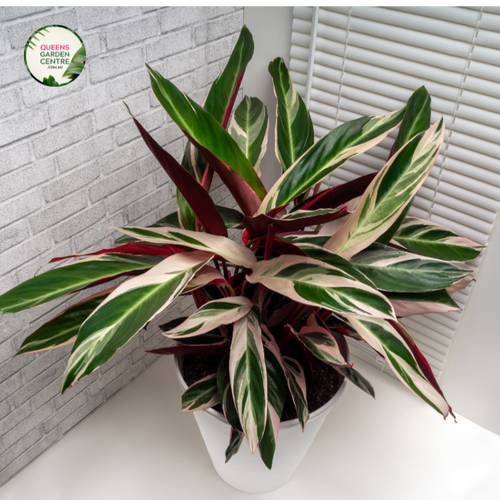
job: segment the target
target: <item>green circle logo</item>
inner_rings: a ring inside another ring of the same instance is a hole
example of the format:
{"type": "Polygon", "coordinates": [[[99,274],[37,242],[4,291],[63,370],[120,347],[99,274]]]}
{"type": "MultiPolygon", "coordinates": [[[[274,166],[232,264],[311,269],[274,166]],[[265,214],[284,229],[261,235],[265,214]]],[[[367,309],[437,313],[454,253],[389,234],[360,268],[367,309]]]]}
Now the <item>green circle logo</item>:
{"type": "Polygon", "coordinates": [[[66,27],[57,25],[50,25],[42,28],[33,33],[26,43],[24,54],[26,68],[34,79],[46,86],[64,86],[75,80],[82,73],[86,59],[86,51],[82,40],[74,31],[66,27]]]}

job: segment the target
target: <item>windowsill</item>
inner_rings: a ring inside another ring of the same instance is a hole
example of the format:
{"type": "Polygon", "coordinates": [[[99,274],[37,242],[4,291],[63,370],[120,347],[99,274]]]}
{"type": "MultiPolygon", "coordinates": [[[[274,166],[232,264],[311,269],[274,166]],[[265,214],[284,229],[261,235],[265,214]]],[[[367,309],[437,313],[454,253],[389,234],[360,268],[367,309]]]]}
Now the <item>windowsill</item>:
{"type": "MultiPolygon", "coordinates": [[[[459,416],[456,426],[450,417],[446,422],[399,383],[358,359],[356,366],[373,383],[377,396],[377,402],[349,383],[343,396],[330,414],[303,462],[290,482],[278,491],[252,497],[293,500],[301,498],[348,500],[416,500],[429,499],[452,500],[467,499],[496,500],[500,489],[500,437],[459,416]]],[[[174,377],[173,358],[164,357],[0,489],[2,500],[94,500],[181,499],[196,498],[213,499],[250,497],[233,489],[221,481],[213,468],[193,416],[180,412],[181,391],[174,377]]]]}

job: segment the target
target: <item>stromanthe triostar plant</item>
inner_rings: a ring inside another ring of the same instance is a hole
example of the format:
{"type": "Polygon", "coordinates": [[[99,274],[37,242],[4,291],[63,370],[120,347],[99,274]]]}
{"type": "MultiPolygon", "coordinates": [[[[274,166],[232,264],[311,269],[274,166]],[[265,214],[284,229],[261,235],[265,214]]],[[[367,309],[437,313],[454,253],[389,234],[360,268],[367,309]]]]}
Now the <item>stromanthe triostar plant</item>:
{"type": "Polygon", "coordinates": [[[314,143],[312,121],[301,97],[294,88],[284,61],[277,57],[269,66],[277,101],[275,153],[282,166],[282,175],[267,193],[260,179],[261,160],[267,148],[268,112],[259,99],[247,97],[232,111],[245,69],[253,53],[253,37],[244,26],[227,66],[211,87],[203,106],[197,104],[167,79],[148,66],[154,96],[189,139],[181,165],[155,141],[136,119],[132,118],[150,150],[177,187],[177,211],[148,227],[114,228],[122,234],[114,247],[86,254],[61,256],[51,262],[75,259],[24,282],[0,297],[0,312],[15,313],[106,282],[113,286],[73,305],[27,337],[17,354],[47,350],[72,343],[73,347],[62,382],[63,391],[100,366],[181,294],[192,293],[198,308],[196,313],[161,326],[162,334],[176,342],[175,346],[154,351],[160,354],[211,353],[220,357],[218,370],[190,386],[182,397],[182,409],[191,412],[220,404],[232,429],[226,455],[229,460],[245,438],[252,452],[259,451],[265,464],[271,469],[285,399],[290,392],[302,428],[308,420],[307,388],[310,356],[320,359],[373,397],[373,387],[350,363],[346,336],[368,344],[382,356],[403,384],[446,418],[451,411],[428,364],[399,318],[415,314],[458,310],[450,294],[467,285],[469,271],[456,264],[476,258],[483,247],[433,222],[406,215],[413,198],[431,170],[444,140],[444,121],[430,122],[430,97],[424,86],[418,89],[403,108],[377,116],[366,116],[341,125],[314,143]],[[397,128],[397,139],[385,166],[377,172],[319,192],[320,181],[352,158],[372,148],[397,128]],[[241,211],[213,204],[209,191],[214,170],[228,187],[241,211]],[[242,244],[228,239],[228,228],[242,230],[242,244]],[[115,287],[112,281],[125,276],[130,278],[115,287]]]}

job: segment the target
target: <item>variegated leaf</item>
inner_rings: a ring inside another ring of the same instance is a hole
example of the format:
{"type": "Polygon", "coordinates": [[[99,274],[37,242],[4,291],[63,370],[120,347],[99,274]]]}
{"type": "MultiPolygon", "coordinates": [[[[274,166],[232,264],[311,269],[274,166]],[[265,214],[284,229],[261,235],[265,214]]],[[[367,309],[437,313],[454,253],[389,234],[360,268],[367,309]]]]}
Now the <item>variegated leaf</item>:
{"type": "Polygon", "coordinates": [[[145,270],[154,266],[163,260],[164,256],[144,255],[99,254],[53,269],[24,282],[0,296],[0,312],[7,313],[15,313],[53,300],[67,294],[84,288],[96,282],[126,274],[145,270]]]}
{"type": "Polygon", "coordinates": [[[231,427],[230,436],[230,441],[228,446],[225,452],[225,463],[227,463],[239,450],[244,439],[244,433],[236,429],[231,427]]]}
{"type": "Polygon", "coordinates": [[[481,245],[471,240],[460,236],[449,229],[434,222],[414,217],[406,217],[400,228],[396,233],[393,238],[394,243],[420,255],[450,261],[466,262],[475,259],[479,254],[484,245],[481,245]]]}
{"type": "Polygon", "coordinates": [[[187,137],[226,184],[246,215],[253,215],[255,206],[265,196],[266,191],[253,167],[230,135],[212,115],[192,100],[167,79],[163,78],[158,72],[148,66],[153,92],[162,106],[187,137]]]}
{"type": "Polygon", "coordinates": [[[466,288],[471,282],[475,281],[474,279],[470,278],[463,278],[463,279],[457,282],[451,286],[446,288],[446,291],[451,295],[457,292],[466,288]]]}
{"type": "Polygon", "coordinates": [[[405,340],[398,330],[389,321],[373,318],[365,318],[358,316],[349,316],[348,320],[366,342],[379,353],[383,354],[391,368],[400,380],[418,396],[446,418],[449,413],[449,406],[440,392],[434,386],[431,380],[423,372],[414,353],[407,345],[405,340]]]}
{"type": "Polygon", "coordinates": [[[251,283],[261,283],[269,289],[286,296],[299,303],[324,308],[342,313],[351,313],[384,318],[395,318],[392,307],[389,302],[381,293],[367,285],[356,280],[339,267],[335,267],[311,258],[291,255],[284,255],[270,260],[258,262],[254,267],[251,275],[245,277],[251,283]]]}
{"type": "Polygon", "coordinates": [[[410,253],[392,248],[375,242],[369,247],[353,257],[350,262],[353,264],[375,284],[379,290],[394,292],[418,293],[439,290],[452,285],[468,275],[471,271],[440,260],[423,257],[410,253]]]}
{"type": "Polygon", "coordinates": [[[219,397],[225,417],[232,428],[242,432],[242,429],[238,414],[235,405],[232,392],[229,368],[229,352],[227,352],[219,363],[217,375],[217,384],[219,397]]]}
{"type": "Polygon", "coordinates": [[[450,296],[446,290],[440,290],[436,291],[423,293],[387,293],[385,294],[390,301],[394,308],[397,317],[402,317],[419,314],[440,313],[445,313],[460,310],[459,306],[450,296]]]}
{"type": "Polygon", "coordinates": [[[271,469],[275,452],[280,422],[283,408],[288,390],[287,375],[286,369],[278,345],[265,325],[262,325],[265,356],[267,372],[268,398],[266,428],[263,436],[259,444],[259,449],[261,457],[266,466],[271,469]]]}
{"type": "Polygon", "coordinates": [[[198,381],[189,387],[182,395],[182,412],[188,412],[202,410],[212,407],[220,403],[217,388],[217,374],[212,374],[198,381]]]}
{"type": "Polygon", "coordinates": [[[168,257],[146,273],[125,282],[106,298],[81,326],[64,375],[63,384],[63,392],[83,377],[90,374],[109,359],[115,351],[127,342],[147,323],[160,313],[179,295],[196,272],[213,258],[213,254],[204,252],[186,252],[168,257]]]}
{"type": "Polygon", "coordinates": [[[256,259],[252,251],[242,245],[236,243],[228,238],[199,232],[169,228],[153,228],[133,227],[115,228],[120,232],[138,239],[152,243],[168,243],[213,253],[219,255],[235,265],[250,268],[255,264],[256,259]]]}
{"type": "Polygon", "coordinates": [[[283,59],[278,57],[269,64],[268,68],[273,80],[274,91],[277,101],[276,113],[275,150],[276,156],[281,163],[283,172],[296,162],[314,143],[314,134],[312,121],[302,97],[298,94],[294,87],[283,59]]]}
{"type": "Polygon", "coordinates": [[[308,257],[315,259],[340,269],[344,272],[349,275],[355,280],[359,281],[375,289],[377,288],[373,282],[354,265],[345,259],[330,251],[317,245],[306,243],[302,243],[299,241],[294,244],[299,247],[308,257]]]}
{"type": "Polygon", "coordinates": [[[323,247],[330,238],[330,235],[307,234],[293,234],[291,235],[280,235],[279,238],[291,243],[298,244],[309,244],[318,246],[323,247]]]}
{"type": "Polygon", "coordinates": [[[252,453],[254,453],[263,434],[265,429],[267,413],[267,374],[262,339],[259,309],[255,306],[247,315],[234,324],[229,363],[230,379],[235,404],[244,433],[252,453]]]}
{"type": "Polygon", "coordinates": [[[368,246],[389,229],[414,196],[427,177],[440,151],[444,136],[444,122],[442,118],[425,132],[418,134],[396,153],[391,158],[374,179],[363,195],[354,212],[347,221],[332,237],[326,244],[326,248],[348,259],[368,246]]]}
{"type": "Polygon", "coordinates": [[[210,284],[223,284],[227,282],[223,276],[219,271],[214,268],[210,266],[203,266],[190,281],[184,290],[183,294],[191,292],[202,287],[206,286],[210,284]]]}
{"type": "Polygon", "coordinates": [[[308,318],[307,325],[302,327],[299,332],[295,331],[291,326],[290,329],[304,346],[315,356],[321,360],[332,364],[345,366],[347,363],[342,354],[335,338],[329,330],[321,325],[314,321],[314,314],[308,318]]]}
{"type": "Polygon", "coordinates": [[[164,335],[170,338],[174,339],[186,337],[194,337],[208,332],[222,325],[232,324],[247,315],[253,305],[249,299],[243,296],[236,296],[212,301],[208,302],[202,306],[184,322],[169,331],[164,331],[164,335]]]}
{"type": "Polygon", "coordinates": [[[404,116],[405,107],[400,110],[382,115],[365,117],[340,125],[309,148],[277,181],[266,196],[256,214],[266,213],[273,208],[286,205],[299,195],[322,180],[334,170],[341,166],[351,158],[368,150],[384,139],[391,130],[398,126],[404,116]]]}
{"type": "Polygon", "coordinates": [[[68,345],[74,342],[79,329],[81,325],[87,318],[114,289],[113,288],[98,293],[79,302],[71,306],[43,325],[32,334],[26,338],[16,355],[37,352],[51,349],[68,345]]]}
{"type": "Polygon", "coordinates": [[[252,165],[259,176],[261,175],[260,166],[261,161],[267,149],[269,121],[266,107],[258,98],[245,96],[243,100],[235,110],[228,128],[230,134],[252,165]]]}
{"type": "MultiPolygon", "coordinates": [[[[181,338],[177,338],[176,342],[183,345],[196,346],[205,346],[210,345],[215,346],[225,344],[227,344],[228,339],[220,333],[220,329],[214,329],[214,330],[195,337],[181,338]]],[[[186,317],[180,317],[158,326],[162,332],[167,332],[181,324],[188,318],[186,317]]],[[[226,349],[230,349],[228,345],[226,349]]]]}
{"type": "Polygon", "coordinates": [[[309,417],[309,413],[307,401],[307,391],[305,374],[303,368],[295,359],[285,356],[283,356],[287,372],[289,389],[297,412],[298,419],[301,425],[303,432],[309,417]]]}

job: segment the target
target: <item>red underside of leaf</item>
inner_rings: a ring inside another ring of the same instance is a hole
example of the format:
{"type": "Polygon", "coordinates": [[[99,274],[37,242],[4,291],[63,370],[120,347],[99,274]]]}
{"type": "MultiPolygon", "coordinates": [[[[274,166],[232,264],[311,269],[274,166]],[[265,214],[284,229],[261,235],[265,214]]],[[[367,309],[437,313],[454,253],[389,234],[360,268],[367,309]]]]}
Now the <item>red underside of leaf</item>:
{"type": "Polygon", "coordinates": [[[296,209],[305,210],[311,210],[333,208],[343,205],[363,194],[368,186],[376,175],[376,173],[372,174],[369,174],[339,185],[325,191],[316,196],[305,201],[303,205],[299,205],[296,209]]]}
{"type": "Polygon", "coordinates": [[[261,203],[259,197],[240,175],[232,169],[210,151],[199,144],[185,131],[183,131],[190,142],[197,148],[208,163],[218,174],[221,179],[226,185],[243,212],[247,216],[251,216],[256,213],[261,203]]]}
{"type": "Polygon", "coordinates": [[[230,118],[231,114],[241,83],[244,76],[245,70],[243,70],[236,83],[227,108],[225,112],[224,117],[222,123],[222,128],[226,128],[230,118]]]}
{"type": "Polygon", "coordinates": [[[227,230],[223,220],[210,196],[204,188],[166,151],[156,142],[135,118],[133,118],[136,125],[149,148],[160,164],[172,180],[183,195],[197,216],[207,232],[227,237],[227,230]]]}
{"type": "Polygon", "coordinates": [[[243,222],[244,227],[248,230],[251,240],[267,233],[270,224],[274,224],[278,231],[288,231],[301,229],[309,226],[313,226],[326,223],[337,219],[347,215],[347,207],[344,207],[337,212],[291,220],[286,220],[274,218],[266,214],[262,214],[256,217],[244,217],[243,222]]]}

